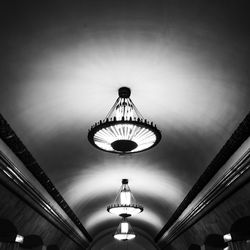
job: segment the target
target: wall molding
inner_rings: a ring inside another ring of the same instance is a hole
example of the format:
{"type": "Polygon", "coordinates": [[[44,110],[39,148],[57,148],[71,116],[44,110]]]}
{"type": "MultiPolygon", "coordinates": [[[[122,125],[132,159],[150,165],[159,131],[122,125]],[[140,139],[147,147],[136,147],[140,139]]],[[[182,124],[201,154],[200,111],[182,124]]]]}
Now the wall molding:
{"type": "Polygon", "coordinates": [[[76,215],[69,206],[54,185],[50,179],[43,170],[38,163],[19,138],[15,133],[8,123],[0,113],[0,137],[5,143],[21,161],[24,165],[40,183],[50,195],[57,203],[83,234],[90,243],[92,238],[87,231],[83,226],[80,221],[76,215]]]}
{"type": "Polygon", "coordinates": [[[167,244],[169,244],[185,231],[204,215],[210,211],[223,200],[228,195],[228,191],[232,193],[235,188],[235,184],[240,183],[240,179],[245,175],[248,174],[247,176],[249,179],[250,161],[250,148],[229,170],[225,172],[221,178],[209,189],[206,193],[192,208],[181,220],[176,221],[170,229],[166,231],[167,236],[162,239],[167,244]]]}
{"type": "Polygon", "coordinates": [[[54,224],[64,233],[82,248],[83,246],[87,248],[88,244],[84,238],[70,225],[50,203],[29,181],[15,165],[14,163],[9,160],[7,156],[0,151],[0,181],[2,183],[10,188],[14,188],[14,190],[18,189],[18,193],[22,200],[26,201],[31,207],[36,207],[40,208],[38,212],[42,211],[41,213],[47,220],[51,221],[51,217],[54,224]],[[24,198],[26,194],[29,198],[28,200],[24,198]]]}
{"type": "MultiPolygon", "coordinates": [[[[192,220],[197,220],[197,216],[205,209],[212,205],[212,202],[215,198],[214,188],[212,193],[206,195],[206,200],[205,200],[194,208],[192,210],[185,218],[180,219],[181,215],[194,200],[197,196],[227,161],[245,141],[246,141],[250,134],[250,112],[241,123],[219,152],[208,166],[195,184],[181,203],[165,225],[161,230],[155,237],[155,242],[158,242],[162,240],[168,244],[176,238],[187,229],[192,220]]],[[[215,184],[220,186],[222,189],[224,185],[231,185],[241,176],[245,173],[248,169],[244,163],[240,164],[238,161],[237,166],[231,167],[236,169],[238,168],[242,170],[228,172],[224,180],[221,180],[220,184],[215,184]]],[[[244,157],[249,160],[249,150],[244,157]]],[[[217,192],[217,199],[219,194],[217,192]]]]}

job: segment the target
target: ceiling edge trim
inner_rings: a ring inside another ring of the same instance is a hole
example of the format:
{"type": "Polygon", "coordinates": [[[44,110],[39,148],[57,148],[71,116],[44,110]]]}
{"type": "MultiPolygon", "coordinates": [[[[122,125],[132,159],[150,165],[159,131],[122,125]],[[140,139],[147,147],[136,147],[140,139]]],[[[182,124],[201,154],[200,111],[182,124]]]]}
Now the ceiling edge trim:
{"type": "Polygon", "coordinates": [[[72,240],[81,247],[87,247],[88,243],[82,233],[78,229],[78,233],[75,226],[74,228],[53,206],[34,186],[30,182],[18,168],[5,154],[0,151],[0,184],[4,186],[11,192],[25,202],[32,208],[46,219],[49,223],[53,224],[56,228],[63,232],[66,236],[72,240]]]}
{"type": "Polygon", "coordinates": [[[201,193],[205,193],[200,198],[196,197],[186,210],[182,214],[174,224],[169,228],[161,239],[161,241],[168,245],[181,235],[184,232],[208,213],[224,201],[230,196],[237,191],[249,181],[250,175],[250,149],[248,149],[239,160],[223,173],[223,175],[217,179],[213,185],[208,188],[207,189],[207,185],[201,193]]]}
{"type": "Polygon", "coordinates": [[[84,227],[76,215],[66,202],[62,196],[56,188],[52,182],[40,166],[35,159],[22,142],[8,123],[0,113],[0,137],[15,154],[23,163],[25,166],[33,175],[40,183],[58,204],[79,229],[87,239],[90,243],[92,241],[92,237],[90,235],[84,227]]]}
{"type": "Polygon", "coordinates": [[[200,176],[198,180],[191,189],[184,199],[170,218],[164,226],[156,236],[155,241],[156,243],[160,241],[163,236],[174,224],[184,211],[194,199],[200,192],[208,183],[212,178],[226,162],[235,152],[250,135],[250,113],[248,113],[244,120],[240,123],[238,127],[224,145],[219,152],[208,166],[201,176],[200,176]]]}

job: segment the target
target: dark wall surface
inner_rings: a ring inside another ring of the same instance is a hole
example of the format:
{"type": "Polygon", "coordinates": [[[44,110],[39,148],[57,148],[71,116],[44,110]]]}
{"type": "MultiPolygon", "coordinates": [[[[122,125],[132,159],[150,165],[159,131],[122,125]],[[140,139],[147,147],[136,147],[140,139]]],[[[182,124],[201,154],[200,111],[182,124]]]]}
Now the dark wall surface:
{"type": "Polygon", "coordinates": [[[250,184],[248,178],[248,182],[241,188],[224,201],[213,210],[196,223],[178,238],[172,242],[171,246],[169,246],[165,249],[180,249],[184,250],[188,248],[191,244],[203,245],[207,236],[211,234],[218,234],[223,235],[228,234],[233,223],[240,218],[246,216],[250,216],[250,184]]]}
{"type": "Polygon", "coordinates": [[[43,241],[45,246],[56,244],[62,250],[77,250],[81,248],[71,240],[63,233],[42,216],[33,209],[25,202],[13,193],[0,183],[0,217],[11,221],[15,225],[18,230],[18,234],[24,236],[32,234],[35,234],[41,237],[43,241]]]}

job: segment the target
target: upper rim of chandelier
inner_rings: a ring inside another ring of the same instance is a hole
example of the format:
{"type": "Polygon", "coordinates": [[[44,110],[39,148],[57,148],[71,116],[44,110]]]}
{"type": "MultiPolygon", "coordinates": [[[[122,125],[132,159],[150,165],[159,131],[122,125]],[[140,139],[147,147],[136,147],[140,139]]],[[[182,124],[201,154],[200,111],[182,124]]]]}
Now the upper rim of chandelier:
{"type": "Polygon", "coordinates": [[[117,120],[115,119],[111,120],[107,119],[104,121],[100,120],[99,122],[92,126],[88,133],[88,139],[91,144],[98,149],[107,152],[119,154],[129,154],[142,152],[150,149],[157,145],[160,141],[162,136],[160,130],[159,131],[155,124],[155,127],[152,122],[151,124],[145,119],[129,120],[125,120],[124,118],[121,120],[117,120]],[[156,137],[156,141],[149,147],[142,150],[136,151],[130,152],[132,151],[116,151],[114,148],[114,151],[106,150],[98,146],[94,141],[94,137],[97,132],[103,129],[116,125],[120,125],[121,124],[129,124],[148,129],[149,130],[154,133],[156,137]]]}
{"type": "Polygon", "coordinates": [[[126,205],[115,203],[107,206],[107,210],[109,213],[118,215],[124,218],[132,216],[140,213],[144,211],[144,207],[142,205],[138,204],[132,204],[126,205]],[[119,208],[124,209],[130,209],[128,208],[134,209],[129,211],[128,210],[116,213],[112,212],[115,209],[121,209],[119,208]]]}

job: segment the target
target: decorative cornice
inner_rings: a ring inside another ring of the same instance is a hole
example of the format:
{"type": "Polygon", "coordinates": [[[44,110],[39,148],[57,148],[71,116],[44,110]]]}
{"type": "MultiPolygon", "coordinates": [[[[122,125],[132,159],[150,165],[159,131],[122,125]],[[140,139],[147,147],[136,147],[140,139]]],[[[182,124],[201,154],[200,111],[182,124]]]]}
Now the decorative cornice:
{"type": "MultiPolygon", "coordinates": [[[[187,223],[192,219],[205,208],[209,201],[203,201],[203,207],[200,202],[194,209],[192,213],[188,215],[180,221],[176,222],[179,217],[199,193],[208,183],[212,178],[226,162],[250,135],[250,112],[241,123],[229,139],[222,148],[209,165],[189,192],[182,202],[168,221],[155,238],[155,242],[158,242],[163,236],[168,231],[168,235],[163,239],[169,243],[187,229],[187,223]],[[191,217],[187,221],[187,216],[191,217]]],[[[233,177],[237,171],[232,171],[228,177],[227,175],[227,179],[221,181],[220,185],[225,185],[225,181],[229,184],[231,179],[232,183],[234,181],[233,177]]],[[[238,172],[239,176],[243,174],[248,168],[241,170],[244,172],[238,172]]],[[[245,167],[244,163],[241,167],[245,167]]],[[[215,195],[211,193],[212,197],[215,195]]],[[[222,188],[222,186],[218,188],[222,188]]],[[[248,154],[249,157],[249,151],[248,154]]]]}
{"type": "Polygon", "coordinates": [[[64,211],[68,216],[81,231],[88,241],[92,241],[92,238],[87,231],[83,226],[78,218],[66,202],[62,196],[42,169],[39,165],[35,159],[24,145],[4,118],[0,113],[0,137],[8,146],[23,163],[26,167],[40,183],[53,198],[64,211]]]}
{"type": "Polygon", "coordinates": [[[220,203],[225,197],[222,195],[228,196],[227,190],[228,191],[232,192],[234,188],[230,189],[233,185],[237,183],[242,184],[238,181],[246,174],[249,179],[249,173],[248,176],[246,172],[250,170],[250,148],[230,169],[223,174],[223,175],[208,191],[190,210],[182,219],[175,222],[167,231],[167,235],[164,239],[165,244],[169,244],[193,224],[208,212],[214,207],[220,203]]]}
{"type": "MultiPolygon", "coordinates": [[[[31,183],[8,158],[7,156],[0,151],[0,174],[2,174],[9,180],[7,186],[11,189],[13,184],[19,188],[17,189],[23,192],[18,192],[21,199],[28,202],[33,207],[37,207],[44,212],[41,213],[46,216],[45,217],[49,218],[48,215],[52,218],[56,226],[69,237],[79,245],[82,247],[85,246],[87,248],[88,244],[79,233],[77,233],[75,229],[59,214],[50,203],[31,183]],[[28,201],[24,198],[23,194],[27,194],[29,198],[28,201]]],[[[6,182],[0,175],[0,181],[4,186],[6,182]]]]}

